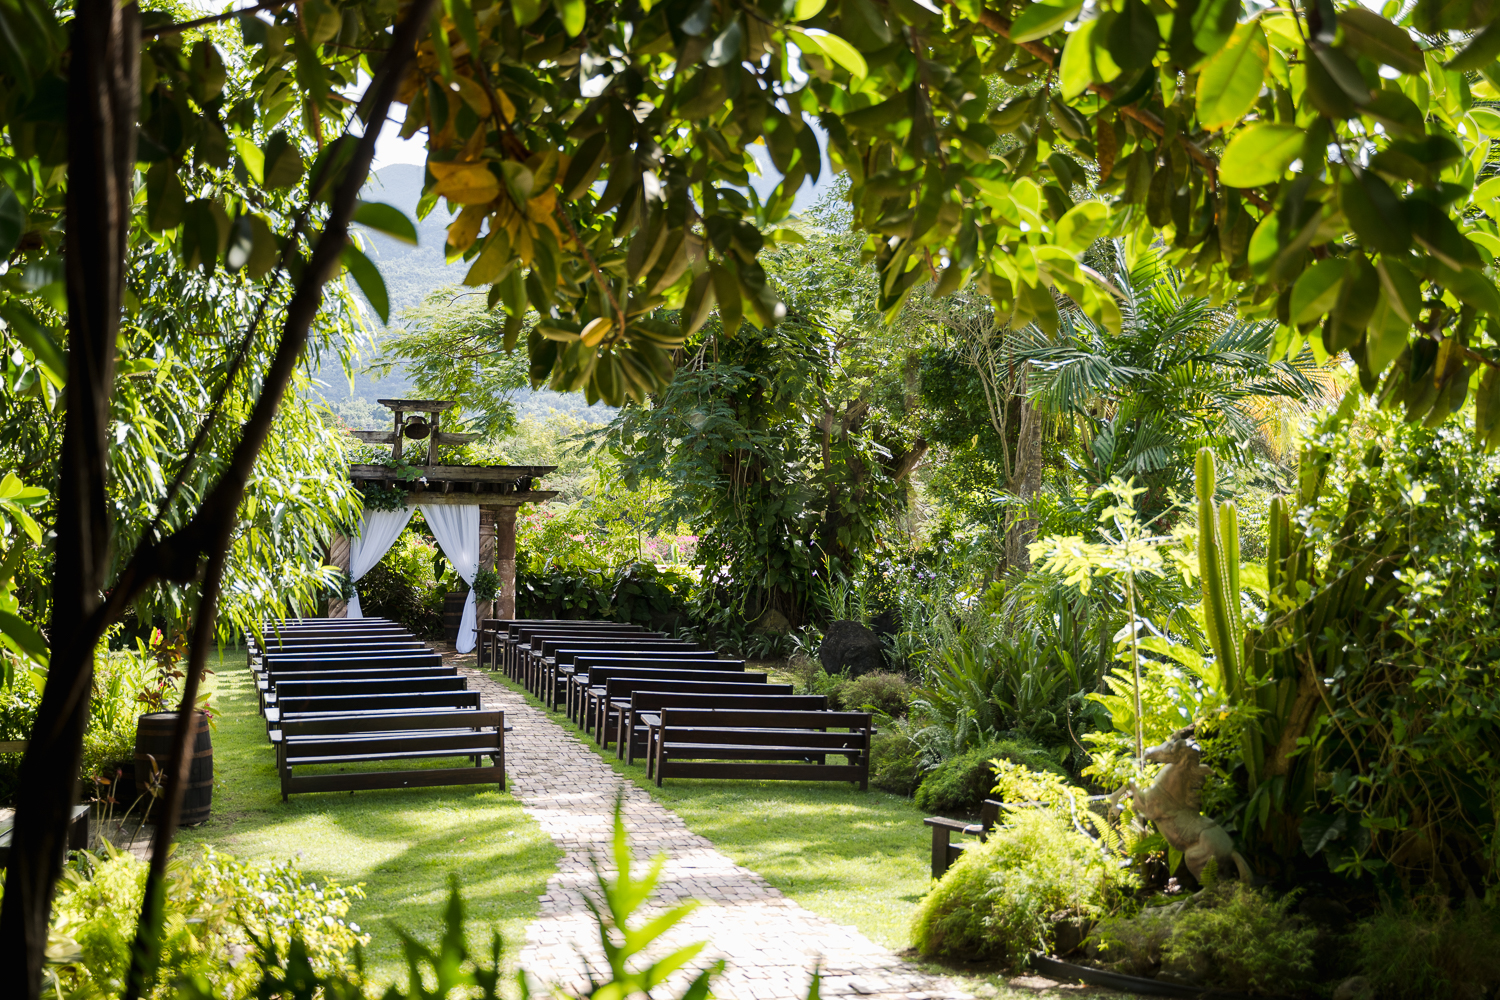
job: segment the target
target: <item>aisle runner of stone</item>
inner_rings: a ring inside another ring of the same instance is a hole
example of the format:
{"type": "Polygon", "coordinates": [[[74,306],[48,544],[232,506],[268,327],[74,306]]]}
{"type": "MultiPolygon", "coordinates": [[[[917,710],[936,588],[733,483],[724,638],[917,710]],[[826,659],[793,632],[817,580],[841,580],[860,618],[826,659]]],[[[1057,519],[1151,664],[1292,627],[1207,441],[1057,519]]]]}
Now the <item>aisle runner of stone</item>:
{"type": "Polygon", "coordinates": [[[670,947],[706,940],[710,943],[695,967],[723,957],[728,969],[715,983],[713,993],[724,1000],[798,1000],[806,996],[812,968],[821,961],[823,996],[865,996],[906,1000],[971,999],[953,983],[917,970],[854,930],[811,913],[689,831],[677,815],[654,801],[644,790],[623,779],[572,734],[514,692],[467,666],[470,687],[481,691],[487,707],[502,708],[513,729],[506,737],[506,769],[510,790],[566,854],[542,899],[539,919],[529,929],[519,965],[535,975],[573,990],[585,989],[587,970],[604,979],[608,972],[583,892],[597,893],[590,857],[609,858],[614,802],[623,790],[626,824],[639,862],[664,852],[668,859],[657,889],[662,907],[696,898],[701,904],[670,936],[670,947]]]}

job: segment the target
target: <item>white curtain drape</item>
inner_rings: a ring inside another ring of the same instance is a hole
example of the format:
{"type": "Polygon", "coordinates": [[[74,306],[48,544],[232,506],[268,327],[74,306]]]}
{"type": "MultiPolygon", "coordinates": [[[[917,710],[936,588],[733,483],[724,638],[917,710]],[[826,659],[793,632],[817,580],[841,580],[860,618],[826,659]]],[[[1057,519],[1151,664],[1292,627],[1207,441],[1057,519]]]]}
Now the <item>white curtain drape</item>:
{"type": "Polygon", "coordinates": [[[477,504],[459,505],[425,504],[420,506],[437,542],[459,575],[470,588],[464,607],[455,648],[459,653],[467,653],[475,648],[477,635],[476,602],[472,586],[478,571],[480,511],[477,504]]]}
{"type": "MultiPolygon", "coordinates": [[[[412,508],[404,507],[398,510],[365,510],[360,534],[350,541],[350,573],[352,580],[356,582],[378,564],[403,531],[412,514],[412,508]]],[[[349,599],[347,618],[363,618],[357,589],[349,599]]]]}

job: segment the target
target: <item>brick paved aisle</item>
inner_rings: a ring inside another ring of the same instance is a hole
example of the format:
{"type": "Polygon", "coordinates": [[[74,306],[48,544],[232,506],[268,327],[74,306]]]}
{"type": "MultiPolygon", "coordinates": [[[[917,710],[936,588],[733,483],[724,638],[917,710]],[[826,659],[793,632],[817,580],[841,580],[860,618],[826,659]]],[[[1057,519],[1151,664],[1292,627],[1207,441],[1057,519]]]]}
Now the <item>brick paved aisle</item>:
{"type": "Polygon", "coordinates": [[[670,947],[703,940],[711,942],[696,967],[722,956],[728,967],[713,989],[724,1000],[798,1000],[805,998],[812,968],[821,959],[824,974],[823,995],[926,1000],[969,997],[952,982],[926,974],[849,927],[838,925],[799,906],[755,873],[733,862],[634,784],[622,778],[570,732],[483,673],[465,667],[471,686],[481,691],[487,707],[501,707],[513,729],[506,737],[506,769],[510,790],[566,853],[542,898],[540,918],[529,929],[519,965],[539,977],[574,989],[583,988],[586,959],[598,975],[607,969],[582,892],[595,889],[590,855],[606,860],[610,851],[613,805],[621,790],[631,843],[640,861],[664,852],[668,859],[657,891],[664,907],[694,898],[702,903],[671,936],[670,947]]]}

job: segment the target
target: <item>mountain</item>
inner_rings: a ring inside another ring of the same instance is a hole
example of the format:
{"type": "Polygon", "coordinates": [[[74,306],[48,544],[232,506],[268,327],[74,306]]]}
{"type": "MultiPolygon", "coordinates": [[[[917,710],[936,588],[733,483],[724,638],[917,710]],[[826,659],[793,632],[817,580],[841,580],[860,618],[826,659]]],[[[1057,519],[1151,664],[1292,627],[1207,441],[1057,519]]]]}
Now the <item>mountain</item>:
{"type": "MultiPolygon", "coordinates": [[[[392,326],[400,325],[402,312],[420,303],[427,294],[444,286],[460,284],[470,264],[459,260],[450,266],[445,260],[446,230],[453,217],[441,201],[425,219],[416,220],[416,208],[422,189],[426,167],[413,164],[391,164],[376,171],[362,194],[363,200],[390,203],[416,222],[419,244],[412,246],[382,234],[361,230],[367,243],[367,253],[382,273],[390,300],[392,326]]],[[[399,368],[382,378],[360,369],[351,384],[333,358],[321,366],[321,396],[354,428],[384,427],[388,412],[376,403],[376,399],[410,397],[412,383],[399,368]]],[[[519,416],[542,421],[554,410],[588,422],[608,422],[616,410],[601,404],[589,407],[579,393],[562,394],[544,390],[521,390],[515,397],[519,416]]],[[[358,365],[366,367],[379,355],[379,340],[385,329],[374,327],[374,342],[360,345],[358,365]]]]}

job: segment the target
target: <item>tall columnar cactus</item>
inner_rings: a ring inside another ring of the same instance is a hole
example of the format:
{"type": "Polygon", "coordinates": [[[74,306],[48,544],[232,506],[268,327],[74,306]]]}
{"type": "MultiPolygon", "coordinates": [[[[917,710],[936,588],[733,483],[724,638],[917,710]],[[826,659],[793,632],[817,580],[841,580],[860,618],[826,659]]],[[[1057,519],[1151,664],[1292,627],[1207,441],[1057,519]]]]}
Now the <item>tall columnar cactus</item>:
{"type": "Polygon", "coordinates": [[[1344,519],[1333,538],[1326,562],[1320,567],[1314,540],[1294,521],[1295,510],[1314,507],[1322,496],[1329,456],[1325,449],[1310,445],[1300,464],[1298,496],[1274,498],[1270,504],[1266,572],[1269,598],[1257,621],[1247,626],[1242,615],[1237,514],[1232,504],[1215,505],[1215,462],[1208,448],[1198,454],[1196,485],[1199,513],[1199,564],[1207,634],[1219,667],[1223,694],[1231,707],[1252,709],[1243,720],[1241,745],[1247,795],[1239,826],[1245,841],[1264,841],[1285,858],[1298,849],[1297,828],[1312,799],[1316,751],[1298,742],[1310,735],[1328,700],[1327,678],[1338,676],[1346,657],[1357,652],[1374,623],[1371,613],[1385,608],[1397,583],[1390,571],[1391,557],[1399,546],[1395,534],[1370,528],[1367,492],[1358,484],[1351,490],[1344,519]]]}

